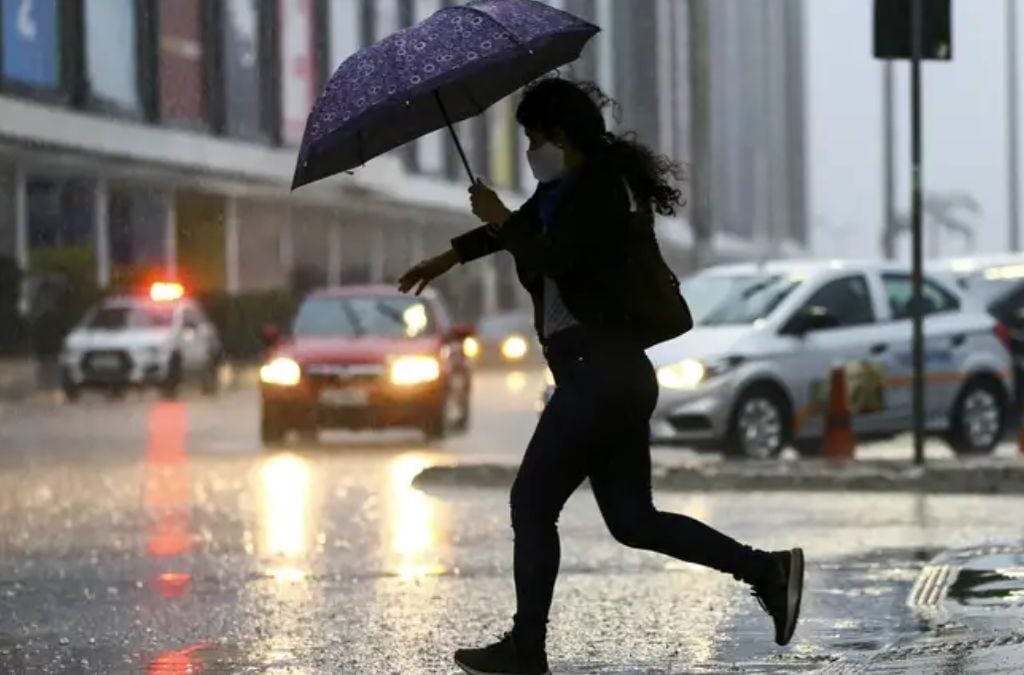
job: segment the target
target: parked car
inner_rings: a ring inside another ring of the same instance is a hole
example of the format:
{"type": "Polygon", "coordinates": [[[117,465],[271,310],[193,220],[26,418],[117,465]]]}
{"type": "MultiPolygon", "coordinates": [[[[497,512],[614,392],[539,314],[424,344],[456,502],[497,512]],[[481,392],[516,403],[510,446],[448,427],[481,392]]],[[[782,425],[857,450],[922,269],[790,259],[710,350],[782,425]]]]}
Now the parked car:
{"type": "Polygon", "coordinates": [[[973,305],[986,311],[1007,328],[1009,342],[1014,359],[1016,401],[1012,417],[1019,418],[1021,405],[1024,401],[1024,256],[1000,255],[933,261],[928,262],[928,268],[935,270],[935,274],[956,284],[973,305]]]}
{"type": "Polygon", "coordinates": [[[998,254],[927,261],[925,267],[927,272],[944,281],[955,284],[970,302],[978,306],[986,306],[997,297],[1024,280],[1024,255],[998,254]]]}
{"type": "Polygon", "coordinates": [[[466,349],[474,364],[483,367],[509,367],[540,366],[544,362],[541,346],[536,336],[532,311],[520,311],[496,314],[484,317],[477,323],[475,335],[467,340],[466,349]]]}
{"type": "Polygon", "coordinates": [[[453,324],[441,297],[429,289],[421,296],[406,296],[387,286],[351,286],[321,289],[311,293],[302,303],[286,338],[274,327],[266,327],[264,337],[271,349],[260,371],[261,391],[261,437],[266,444],[279,444],[292,429],[311,442],[324,428],[369,429],[410,426],[420,428],[431,440],[468,429],[470,417],[471,373],[462,345],[472,331],[453,324]]]}
{"type": "Polygon", "coordinates": [[[217,390],[219,367],[222,361],[221,343],[215,328],[194,300],[186,296],[182,285],[172,282],[157,282],[144,293],[115,296],[105,299],[85,315],[82,321],[65,338],[60,357],[62,387],[68,401],[76,401],[83,389],[102,389],[117,396],[129,387],[155,387],[167,397],[175,397],[183,382],[196,381],[207,394],[217,390]]]}
{"type": "MultiPolygon", "coordinates": [[[[683,281],[684,295],[720,298],[713,309],[704,312],[693,331],[647,350],[656,369],[661,390],[651,426],[653,442],[719,449],[733,456],[769,459],[791,444],[803,454],[815,454],[820,447],[831,370],[838,365],[846,369],[853,430],[860,438],[887,437],[911,429],[911,274],[904,268],[876,262],[785,261],[713,267],[683,281]]],[[[1002,436],[1011,399],[1011,364],[1006,329],[985,312],[967,307],[955,288],[928,277],[923,284],[926,307],[926,428],[930,433],[943,435],[958,454],[977,454],[990,452],[1002,436]]],[[[554,390],[548,385],[545,398],[554,390]]]]}

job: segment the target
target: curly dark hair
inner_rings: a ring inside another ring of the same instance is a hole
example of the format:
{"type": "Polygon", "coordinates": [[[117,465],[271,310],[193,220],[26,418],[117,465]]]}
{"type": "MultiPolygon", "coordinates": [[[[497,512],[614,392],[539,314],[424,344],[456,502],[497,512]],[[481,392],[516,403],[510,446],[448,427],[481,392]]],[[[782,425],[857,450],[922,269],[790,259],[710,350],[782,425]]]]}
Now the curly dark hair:
{"type": "Polygon", "coordinates": [[[682,191],[676,186],[682,181],[683,171],[679,163],[641,143],[633,131],[617,135],[608,131],[603,112],[605,108],[611,107],[614,119],[618,120],[619,106],[594,83],[576,81],[557,76],[550,76],[534,82],[525,89],[516,112],[516,119],[523,127],[551,136],[557,130],[561,130],[569,142],[586,157],[607,148],[627,180],[638,201],[661,215],[672,216],[683,203],[682,191]]]}

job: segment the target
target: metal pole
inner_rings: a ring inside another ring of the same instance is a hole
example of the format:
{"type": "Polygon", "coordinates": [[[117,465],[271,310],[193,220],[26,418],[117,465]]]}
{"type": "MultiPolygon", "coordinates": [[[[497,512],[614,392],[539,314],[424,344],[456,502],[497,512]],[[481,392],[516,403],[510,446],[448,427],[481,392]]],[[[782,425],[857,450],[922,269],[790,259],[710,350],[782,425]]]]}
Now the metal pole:
{"type": "Polygon", "coordinates": [[[447,127],[453,140],[464,167],[472,184],[476,184],[476,179],[468,161],[467,157],[449,116],[439,90],[435,90],[435,99],[441,111],[447,127]]]}
{"type": "Polygon", "coordinates": [[[1008,184],[1008,207],[1009,247],[1011,251],[1019,251],[1021,247],[1019,223],[1020,210],[1019,189],[1018,107],[1017,57],[1017,23],[1016,0],[1006,0],[1007,80],[1007,106],[1008,166],[1007,170],[1008,184]]]}
{"type": "Polygon", "coordinates": [[[895,244],[897,229],[895,214],[895,154],[894,145],[895,135],[894,112],[894,69],[891,61],[887,60],[883,62],[883,208],[883,253],[885,258],[890,260],[896,257],[895,244]]]}
{"type": "Polygon", "coordinates": [[[923,325],[922,277],[923,273],[922,220],[922,191],[921,76],[923,0],[912,0],[911,35],[912,47],[911,78],[911,153],[912,175],[912,305],[913,331],[912,335],[913,351],[913,427],[914,461],[918,466],[924,464],[924,369],[925,363],[923,325]]]}

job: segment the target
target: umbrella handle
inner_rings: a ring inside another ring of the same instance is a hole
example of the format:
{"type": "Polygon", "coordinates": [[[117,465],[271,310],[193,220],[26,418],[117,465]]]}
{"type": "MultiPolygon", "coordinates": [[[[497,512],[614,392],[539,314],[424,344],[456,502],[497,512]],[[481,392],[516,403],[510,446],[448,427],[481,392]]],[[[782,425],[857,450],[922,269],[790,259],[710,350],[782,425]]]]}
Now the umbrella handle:
{"type": "Polygon", "coordinates": [[[435,90],[434,95],[445,121],[447,127],[454,142],[464,167],[472,184],[476,184],[476,180],[469,163],[463,148],[450,119],[446,108],[441,97],[439,90],[435,90]]]}

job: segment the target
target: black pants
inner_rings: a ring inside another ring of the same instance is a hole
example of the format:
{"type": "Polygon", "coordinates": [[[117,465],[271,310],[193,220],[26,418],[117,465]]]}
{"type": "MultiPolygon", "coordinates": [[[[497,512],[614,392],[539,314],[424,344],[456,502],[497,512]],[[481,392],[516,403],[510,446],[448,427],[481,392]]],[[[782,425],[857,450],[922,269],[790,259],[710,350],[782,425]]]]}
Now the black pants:
{"type": "Polygon", "coordinates": [[[572,329],[551,338],[545,352],[557,385],[530,441],[511,492],[511,514],[514,533],[514,570],[517,600],[516,630],[523,635],[543,640],[560,559],[560,547],[556,524],[563,505],[584,479],[588,477],[602,515],[613,537],[627,546],[654,551],[734,575],[741,580],[754,582],[767,570],[767,554],[741,544],[698,521],[682,515],[658,511],[652,503],[649,420],[656,403],[658,388],[655,371],[642,349],[610,340],[589,338],[572,329]]]}

